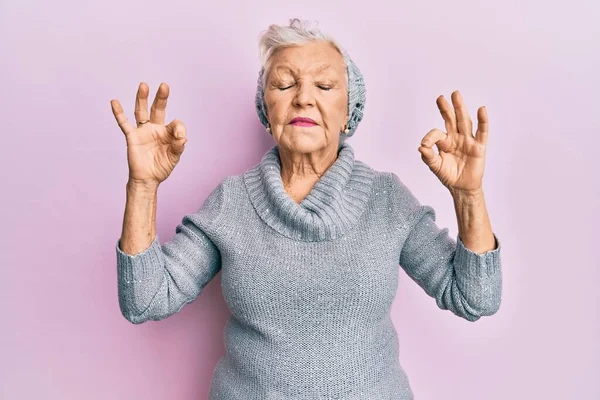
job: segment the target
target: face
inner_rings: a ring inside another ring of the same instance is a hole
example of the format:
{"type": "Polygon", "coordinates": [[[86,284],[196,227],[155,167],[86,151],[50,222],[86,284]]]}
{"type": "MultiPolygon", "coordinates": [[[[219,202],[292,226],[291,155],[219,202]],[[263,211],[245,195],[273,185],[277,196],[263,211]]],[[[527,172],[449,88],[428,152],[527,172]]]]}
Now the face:
{"type": "Polygon", "coordinates": [[[292,152],[305,153],[338,147],[340,132],[344,130],[348,117],[348,102],[346,68],[343,57],[332,45],[324,41],[318,41],[299,46],[284,48],[274,54],[269,75],[266,79],[265,94],[265,104],[273,138],[280,146],[292,152]],[[311,118],[315,124],[291,123],[296,117],[311,118]]]}

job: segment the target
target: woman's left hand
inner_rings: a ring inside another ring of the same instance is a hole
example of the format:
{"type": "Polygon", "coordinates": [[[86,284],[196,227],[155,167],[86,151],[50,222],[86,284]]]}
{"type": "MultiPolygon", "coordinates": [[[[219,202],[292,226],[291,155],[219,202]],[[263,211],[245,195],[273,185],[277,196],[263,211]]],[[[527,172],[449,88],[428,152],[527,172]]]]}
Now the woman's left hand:
{"type": "Polygon", "coordinates": [[[454,109],[450,105],[442,95],[437,98],[437,105],[444,120],[447,132],[437,129],[430,130],[424,137],[418,150],[421,154],[421,158],[430,169],[453,194],[458,192],[468,194],[480,192],[482,188],[482,181],[485,165],[486,144],[488,133],[488,117],[484,106],[479,108],[477,114],[477,131],[474,137],[472,132],[473,124],[461,95],[458,90],[452,93],[451,97],[454,109]],[[435,143],[440,154],[436,154],[432,147],[435,143]]]}

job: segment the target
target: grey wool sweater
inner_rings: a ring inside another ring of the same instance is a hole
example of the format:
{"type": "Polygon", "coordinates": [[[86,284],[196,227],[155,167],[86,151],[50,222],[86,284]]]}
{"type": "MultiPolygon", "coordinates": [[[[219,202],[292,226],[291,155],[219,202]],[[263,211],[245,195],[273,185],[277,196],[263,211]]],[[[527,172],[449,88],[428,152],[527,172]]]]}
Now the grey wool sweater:
{"type": "Polygon", "coordinates": [[[500,243],[495,234],[496,249],[480,254],[466,248],[458,235],[456,241],[436,225],[434,208],[422,205],[394,173],[377,171],[355,158],[353,148],[346,141],[340,147],[336,161],[315,184],[307,197],[299,205],[286,192],[282,183],[278,144],[268,150],[259,163],[241,174],[225,177],[202,203],[197,212],[185,215],[171,240],[160,245],[158,234],[147,249],[135,255],[125,254],[116,243],[119,305],[123,316],[133,324],[162,320],[176,313],[199,296],[205,286],[220,270],[222,294],[231,313],[224,330],[225,352],[214,368],[209,395],[209,400],[294,400],[299,399],[374,400],[414,400],[407,375],[399,362],[398,337],[389,312],[397,290],[399,267],[445,310],[470,321],[494,314],[500,306],[502,289],[500,243]]]}

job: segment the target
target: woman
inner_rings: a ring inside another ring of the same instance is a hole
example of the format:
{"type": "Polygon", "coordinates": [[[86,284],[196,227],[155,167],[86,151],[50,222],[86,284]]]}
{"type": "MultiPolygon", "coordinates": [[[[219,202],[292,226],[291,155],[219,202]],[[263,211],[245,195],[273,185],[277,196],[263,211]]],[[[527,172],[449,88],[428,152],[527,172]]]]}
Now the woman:
{"type": "Polygon", "coordinates": [[[354,157],[353,148],[345,141],[358,128],[365,102],[364,82],[357,66],[334,40],[294,19],[288,26],[271,25],[261,40],[261,62],[256,101],[259,118],[276,143],[262,158],[260,162],[242,174],[224,178],[210,194],[196,213],[185,215],[172,240],[161,245],[156,234],[155,221],[157,189],[177,165],[187,140],[185,125],[177,119],[164,126],[168,86],[161,83],[148,116],[147,104],[148,88],[143,82],[138,89],[135,113],[137,128],[128,122],[118,101],[111,101],[114,114],[127,139],[129,174],[123,232],[117,244],[119,302],[124,318],[135,324],[167,318],[195,299],[218,272],[222,271],[222,291],[231,314],[224,332],[226,351],[214,370],[209,399],[414,399],[407,376],[399,363],[398,338],[389,313],[396,292],[399,264],[442,308],[472,322],[498,311],[501,297],[500,244],[491,229],[481,188],[487,132],[486,110],[479,108],[477,136],[472,136],[469,116],[458,92],[452,94],[454,109],[440,96],[438,104],[448,132],[435,129],[426,134],[419,148],[423,160],[453,195],[459,227],[457,242],[435,224],[434,208],[420,203],[394,173],[376,171],[354,157]],[[440,156],[431,149],[434,144],[441,150],[440,156]]]}

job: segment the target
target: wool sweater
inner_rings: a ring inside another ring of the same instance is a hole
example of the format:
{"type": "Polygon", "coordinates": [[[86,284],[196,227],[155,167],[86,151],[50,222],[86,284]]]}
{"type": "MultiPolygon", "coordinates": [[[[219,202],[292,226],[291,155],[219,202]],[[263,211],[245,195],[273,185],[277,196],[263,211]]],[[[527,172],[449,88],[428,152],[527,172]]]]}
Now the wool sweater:
{"type": "Polygon", "coordinates": [[[283,188],[278,144],[269,149],[258,163],[241,174],[224,177],[196,211],[184,216],[172,239],[161,244],[157,234],[147,249],[135,255],[124,253],[116,243],[119,305],[123,316],[133,324],[162,320],[176,313],[197,297],[216,274],[221,270],[221,290],[231,314],[224,329],[225,352],[214,368],[209,395],[210,400],[292,400],[310,399],[363,400],[412,400],[414,396],[406,373],[399,361],[398,336],[389,313],[397,290],[399,267],[445,310],[469,321],[494,314],[499,309],[501,298],[501,274],[500,243],[495,233],[496,249],[478,254],[465,247],[458,235],[455,240],[435,223],[435,211],[431,206],[421,204],[395,173],[377,171],[354,157],[353,147],[345,141],[339,148],[337,158],[299,204],[283,188]]]}

